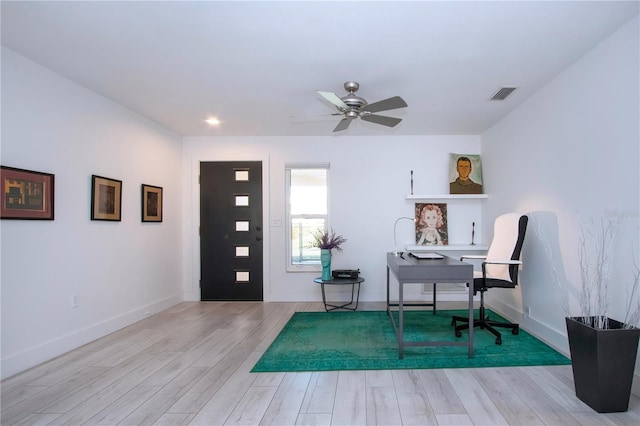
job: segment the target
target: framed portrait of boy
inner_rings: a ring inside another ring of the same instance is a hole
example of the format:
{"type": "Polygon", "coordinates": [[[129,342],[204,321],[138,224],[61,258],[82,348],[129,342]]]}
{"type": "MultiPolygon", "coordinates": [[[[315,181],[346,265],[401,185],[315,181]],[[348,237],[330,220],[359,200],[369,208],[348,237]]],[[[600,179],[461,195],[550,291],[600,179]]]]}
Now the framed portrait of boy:
{"type": "Polygon", "coordinates": [[[450,153],[449,164],[449,170],[450,194],[483,194],[483,190],[482,169],[480,155],[474,154],[460,154],[450,153]]]}

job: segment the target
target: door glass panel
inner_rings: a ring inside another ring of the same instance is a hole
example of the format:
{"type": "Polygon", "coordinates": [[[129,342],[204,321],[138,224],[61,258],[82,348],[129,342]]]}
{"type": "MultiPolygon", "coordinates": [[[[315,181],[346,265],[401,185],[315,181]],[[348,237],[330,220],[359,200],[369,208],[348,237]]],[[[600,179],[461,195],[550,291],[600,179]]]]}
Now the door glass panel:
{"type": "Polygon", "coordinates": [[[236,221],[236,231],[239,232],[248,232],[249,230],[249,221],[236,221]]]}
{"type": "Polygon", "coordinates": [[[241,182],[245,182],[249,181],[249,171],[247,170],[236,170],[235,173],[235,181],[241,182]]]}
{"type": "Polygon", "coordinates": [[[249,282],[249,271],[236,271],[236,282],[249,282]]]}
{"type": "Polygon", "coordinates": [[[245,207],[249,206],[249,196],[247,195],[236,195],[235,198],[235,206],[238,207],[245,207]]]}
{"type": "Polygon", "coordinates": [[[236,249],[235,253],[236,257],[249,257],[249,246],[237,246],[236,249]]]}

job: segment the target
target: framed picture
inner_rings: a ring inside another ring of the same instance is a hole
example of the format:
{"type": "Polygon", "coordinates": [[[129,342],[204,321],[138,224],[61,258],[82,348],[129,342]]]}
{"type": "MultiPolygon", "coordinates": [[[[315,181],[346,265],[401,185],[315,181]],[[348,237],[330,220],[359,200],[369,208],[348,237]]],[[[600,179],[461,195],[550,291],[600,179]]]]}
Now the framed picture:
{"type": "Polygon", "coordinates": [[[450,194],[483,194],[483,188],[482,169],[480,156],[476,154],[460,154],[450,153],[449,157],[449,172],[450,194]]]}
{"type": "Polygon", "coordinates": [[[142,195],[141,216],[142,222],[162,222],[163,206],[163,189],[164,188],[150,185],[142,184],[142,195]]]}
{"type": "Polygon", "coordinates": [[[1,182],[3,195],[1,200],[0,217],[5,219],[54,220],[54,175],[46,173],[8,167],[0,166],[1,182]]]}
{"type": "Polygon", "coordinates": [[[448,245],[448,230],[447,207],[447,203],[415,203],[415,227],[416,245],[448,245]]]}
{"type": "Polygon", "coordinates": [[[91,210],[91,220],[114,221],[121,221],[122,184],[122,181],[119,180],[92,175],[91,210]]]}

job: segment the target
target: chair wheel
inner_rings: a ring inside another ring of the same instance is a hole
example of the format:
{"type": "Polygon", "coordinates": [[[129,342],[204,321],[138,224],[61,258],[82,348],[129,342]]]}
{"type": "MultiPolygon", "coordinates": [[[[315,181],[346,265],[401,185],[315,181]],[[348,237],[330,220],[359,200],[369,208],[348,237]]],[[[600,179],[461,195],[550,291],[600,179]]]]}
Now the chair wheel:
{"type": "Polygon", "coordinates": [[[455,336],[457,337],[461,337],[462,335],[461,331],[457,330],[455,330],[455,336]]]}
{"type": "Polygon", "coordinates": [[[502,343],[501,337],[497,337],[499,338],[496,338],[495,344],[499,345],[503,344],[502,343]]]}
{"type": "Polygon", "coordinates": [[[519,333],[519,328],[513,328],[512,330],[512,334],[514,335],[518,335],[519,333]]]}

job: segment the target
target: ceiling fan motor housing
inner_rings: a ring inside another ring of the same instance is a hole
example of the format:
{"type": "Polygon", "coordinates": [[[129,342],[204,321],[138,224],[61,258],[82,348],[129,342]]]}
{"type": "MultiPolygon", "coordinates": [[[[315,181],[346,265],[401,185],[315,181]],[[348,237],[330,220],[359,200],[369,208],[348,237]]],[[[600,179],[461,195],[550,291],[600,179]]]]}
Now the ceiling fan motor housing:
{"type": "MultiPolygon", "coordinates": [[[[359,88],[359,83],[353,81],[349,81],[344,83],[344,88],[350,93],[345,96],[340,98],[345,104],[351,108],[358,109],[367,104],[367,100],[354,94],[359,88]]],[[[355,115],[351,116],[352,118],[358,115],[355,111],[355,115]]]]}
{"type": "Polygon", "coordinates": [[[344,112],[345,117],[349,119],[354,119],[358,117],[359,115],[359,114],[358,110],[354,108],[350,108],[350,109],[344,112]]]}

